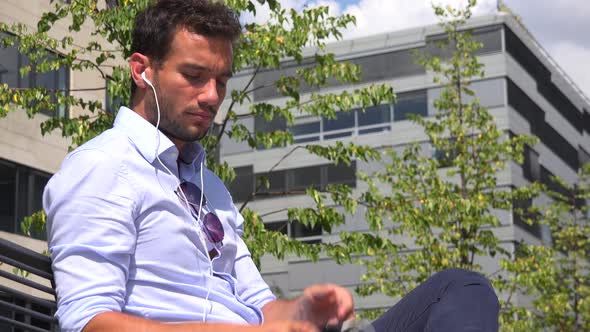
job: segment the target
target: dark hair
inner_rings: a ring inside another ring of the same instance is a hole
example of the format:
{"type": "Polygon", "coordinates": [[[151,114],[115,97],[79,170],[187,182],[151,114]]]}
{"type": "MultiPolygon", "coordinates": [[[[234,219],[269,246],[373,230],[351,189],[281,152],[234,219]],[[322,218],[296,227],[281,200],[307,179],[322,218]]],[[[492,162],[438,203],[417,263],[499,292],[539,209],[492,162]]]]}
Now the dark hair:
{"type": "MultiPolygon", "coordinates": [[[[174,35],[180,28],[184,28],[191,32],[208,37],[222,37],[234,43],[241,33],[241,28],[238,15],[224,4],[207,0],[160,0],[138,13],[135,19],[132,37],[131,54],[137,52],[150,57],[156,65],[162,64],[169,52],[174,35]]],[[[131,96],[133,96],[137,86],[132,82],[131,96]]]]}

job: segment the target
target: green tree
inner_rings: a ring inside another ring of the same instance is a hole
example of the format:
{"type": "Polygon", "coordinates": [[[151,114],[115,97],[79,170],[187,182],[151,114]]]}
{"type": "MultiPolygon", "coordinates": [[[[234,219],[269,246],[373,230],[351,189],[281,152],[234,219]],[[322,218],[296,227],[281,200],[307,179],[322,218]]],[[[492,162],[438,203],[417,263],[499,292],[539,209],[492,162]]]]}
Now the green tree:
{"type": "MultiPolygon", "coordinates": [[[[287,129],[270,132],[254,132],[239,124],[233,124],[239,117],[254,116],[270,120],[281,117],[291,125],[295,113],[334,118],[336,111],[350,111],[353,107],[362,108],[392,101],[394,97],[392,88],[385,85],[376,85],[338,93],[312,93],[303,100],[298,90],[303,83],[316,90],[331,81],[350,83],[360,80],[360,68],[353,64],[337,61],[333,54],[325,51],[325,43],[332,38],[341,39],[341,30],[355,21],[353,16],[331,17],[327,7],[305,8],[301,12],[283,8],[277,0],[258,0],[258,5],[267,7],[270,12],[270,20],[264,24],[246,23],[234,55],[234,72],[247,71],[253,73],[249,83],[241,90],[232,91],[226,116],[216,135],[211,135],[201,142],[209,152],[209,165],[226,182],[231,182],[236,173],[226,162],[214,162],[215,150],[223,134],[237,141],[246,141],[250,147],[280,147],[293,143],[293,137],[287,129]],[[294,75],[281,77],[271,85],[285,98],[281,105],[253,100],[252,82],[261,71],[281,69],[286,58],[301,66],[294,75]],[[303,50],[306,46],[317,50],[312,56],[303,56],[303,50]],[[249,109],[247,114],[235,112],[238,106],[249,109]],[[302,65],[304,60],[311,65],[302,65]]],[[[99,1],[95,0],[73,0],[70,4],[52,0],[51,10],[43,14],[32,32],[24,24],[1,22],[0,30],[9,34],[0,38],[3,47],[14,46],[30,58],[30,64],[21,70],[22,75],[32,72],[43,73],[65,67],[74,71],[97,70],[107,83],[94,89],[107,91],[112,101],[128,105],[130,96],[130,80],[125,60],[130,54],[132,24],[134,16],[151,1],[144,0],[99,1]],[[51,32],[59,24],[65,24],[70,34],[59,39],[53,38],[51,32]],[[85,44],[71,36],[81,32],[87,33],[89,25],[91,39],[85,44]]],[[[114,117],[100,101],[75,97],[75,89],[49,90],[43,86],[21,89],[0,84],[0,117],[12,111],[25,111],[31,118],[42,111],[56,112],[63,107],[84,111],[77,117],[52,117],[41,125],[42,132],[61,131],[62,135],[72,139],[72,149],[112,126],[114,117]]],[[[293,241],[281,233],[267,232],[264,228],[261,216],[243,204],[241,210],[246,219],[245,237],[255,259],[268,252],[282,258],[288,252],[317,259],[320,247],[293,241]]],[[[335,212],[335,208],[321,204],[317,190],[307,191],[317,203],[317,209],[289,209],[290,219],[297,219],[305,225],[321,225],[327,232],[344,220],[343,215],[335,212]]],[[[338,163],[350,163],[352,159],[367,160],[376,156],[371,149],[362,146],[338,144],[332,147],[310,145],[298,147],[338,163]]],[[[238,12],[256,14],[255,2],[248,0],[226,0],[226,4],[238,12]]],[[[38,231],[44,227],[44,214],[40,212],[24,220],[23,227],[25,232],[38,231]]],[[[268,186],[268,180],[262,180],[259,187],[268,186]]]]}
{"type": "Polygon", "coordinates": [[[493,117],[479,102],[470,87],[471,81],[484,76],[483,66],[474,54],[481,46],[463,26],[470,17],[477,1],[471,0],[465,8],[433,7],[448,38],[438,43],[443,56],[419,55],[419,61],[434,77],[434,82],[444,87],[441,96],[434,104],[438,112],[433,118],[412,117],[413,121],[422,127],[429,141],[422,144],[411,144],[400,153],[386,148],[381,171],[360,175],[370,188],[353,201],[363,207],[370,233],[342,233],[343,246],[332,253],[366,266],[365,283],[357,290],[362,296],[378,292],[398,298],[404,295],[435,272],[446,268],[457,267],[473,270],[481,270],[478,259],[484,257],[507,257],[511,254],[503,247],[493,229],[500,225],[496,210],[512,210],[512,201],[533,197],[539,186],[499,189],[497,175],[508,167],[511,161],[522,163],[524,144],[534,144],[534,139],[522,136],[511,137],[508,133],[498,128],[493,117]],[[435,153],[429,151],[429,145],[435,153]]]}
{"type": "Polygon", "coordinates": [[[577,182],[571,185],[556,177],[550,187],[543,191],[552,202],[546,206],[534,207],[529,211],[521,211],[528,217],[527,222],[533,225],[546,226],[550,231],[552,238],[550,245],[536,244],[521,244],[514,259],[503,261],[502,266],[512,277],[506,286],[515,294],[523,295],[531,300],[531,305],[511,306],[502,317],[506,330],[515,331],[539,331],[543,330],[566,331],[590,331],[590,208],[588,204],[590,197],[590,164],[586,164],[580,171],[577,182]]]}

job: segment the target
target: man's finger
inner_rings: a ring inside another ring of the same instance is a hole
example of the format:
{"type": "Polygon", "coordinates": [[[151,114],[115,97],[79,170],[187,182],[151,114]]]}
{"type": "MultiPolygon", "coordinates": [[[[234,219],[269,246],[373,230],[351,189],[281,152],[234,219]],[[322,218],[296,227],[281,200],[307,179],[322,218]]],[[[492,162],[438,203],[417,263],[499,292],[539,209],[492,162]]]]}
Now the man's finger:
{"type": "Polygon", "coordinates": [[[329,319],[326,325],[329,326],[340,326],[341,322],[341,320],[336,318],[333,318],[329,319]]]}
{"type": "Polygon", "coordinates": [[[316,285],[309,288],[308,289],[308,290],[314,299],[321,299],[329,296],[334,295],[335,291],[334,287],[332,287],[329,285],[316,285]]]}
{"type": "Polygon", "coordinates": [[[341,288],[338,297],[338,311],[337,315],[341,321],[350,319],[354,317],[354,305],[353,301],[352,296],[348,290],[341,288]]]}

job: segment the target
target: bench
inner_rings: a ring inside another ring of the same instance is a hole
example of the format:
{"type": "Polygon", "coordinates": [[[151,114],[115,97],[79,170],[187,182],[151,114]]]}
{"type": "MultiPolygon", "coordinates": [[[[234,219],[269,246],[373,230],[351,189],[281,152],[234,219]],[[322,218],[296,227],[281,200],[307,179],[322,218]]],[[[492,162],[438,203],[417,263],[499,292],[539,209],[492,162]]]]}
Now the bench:
{"type": "Polygon", "coordinates": [[[34,251],[7,240],[0,238],[0,260],[3,264],[0,268],[0,331],[32,331],[36,332],[59,331],[58,323],[53,316],[56,310],[55,293],[50,258],[34,251]],[[30,274],[26,278],[12,271],[12,266],[30,274]]]}

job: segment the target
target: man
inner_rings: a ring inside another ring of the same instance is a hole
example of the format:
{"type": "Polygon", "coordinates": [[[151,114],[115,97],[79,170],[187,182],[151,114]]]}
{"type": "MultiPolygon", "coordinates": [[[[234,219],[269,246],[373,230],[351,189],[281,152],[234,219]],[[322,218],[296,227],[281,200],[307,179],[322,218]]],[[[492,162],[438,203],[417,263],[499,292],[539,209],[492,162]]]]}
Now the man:
{"type": "MultiPolygon", "coordinates": [[[[44,207],[48,217],[48,242],[53,264],[58,302],[57,317],[64,331],[292,331],[314,332],[329,325],[337,325],[354,317],[353,297],[346,289],[335,285],[316,285],[305,289],[302,295],[292,300],[277,300],[258,272],[241,237],[243,220],[222,182],[204,166],[204,151],[197,142],[205,136],[226,93],[226,85],[232,74],[232,45],[241,32],[238,18],[227,7],[204,0],[162,0],[138,15],[134,26],[132,52],[129,63],[133,86],[131,109],[121,108],[112,128],[69,154],[60,169],[49,182],[44,193],[44,207]]],[[[372,324],[377,331],[451,331],[467,328],[471,331],[497,331],[498,303],[489,282],[477,274],[460,270],[450,270],[437,274],[372,324]]]]}

